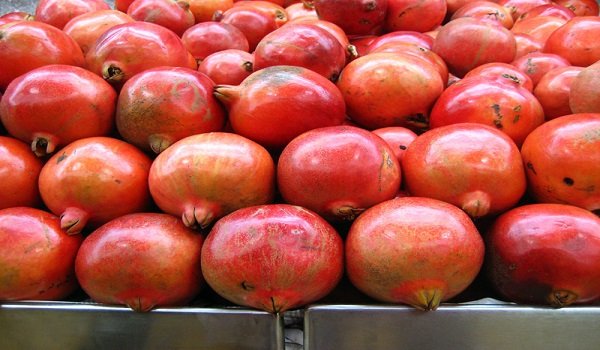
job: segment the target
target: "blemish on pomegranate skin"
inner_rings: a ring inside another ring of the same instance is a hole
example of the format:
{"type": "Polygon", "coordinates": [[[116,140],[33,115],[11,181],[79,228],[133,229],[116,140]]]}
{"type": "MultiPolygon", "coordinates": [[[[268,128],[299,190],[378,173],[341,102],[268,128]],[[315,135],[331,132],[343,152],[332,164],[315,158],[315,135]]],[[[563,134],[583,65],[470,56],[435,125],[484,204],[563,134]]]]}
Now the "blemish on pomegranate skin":
{"type": "Polygon", "coordinates": [[[246,291],[250,291],[254,290],[254,286],[250,284],[245,281],[242,281],[240,284],[241,287],[246,291]]]}
{"type": "Polygon", "coordinates": [[[563,183],[567,185],[568,186],[572,186],[574,185],[574,181],[573,179],[569,177],[565,177],[564,179],[563,177],[563,183]]]}
{"type": "Polygon", "coordinates": [[[526,165],[527,169],[531,170],[534,175],[538,175],[537,174],[532,163],[531,162],[527,162],[526,165]]]}

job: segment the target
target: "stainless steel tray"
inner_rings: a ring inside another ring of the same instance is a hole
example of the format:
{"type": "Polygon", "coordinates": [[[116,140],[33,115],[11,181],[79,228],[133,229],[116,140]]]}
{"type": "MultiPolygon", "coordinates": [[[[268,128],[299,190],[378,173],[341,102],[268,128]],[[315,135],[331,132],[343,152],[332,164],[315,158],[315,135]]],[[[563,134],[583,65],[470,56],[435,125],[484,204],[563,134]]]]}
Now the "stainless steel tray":
{"type": "Polygon", "coordinates": [[[322,305],[309,307],[305,312],[304,325],[304,349],[309,350],[333,350],[446,349],[511,349],[535,350],[540,349],[591,349],[596,350],[600,349],[600,307],[589,306],[556,308],[520,306],[487,298],[480,300],[452,305],[446,304],[439,307],[436,311],[425,312],[402,306],[352,305],[322,305]]]}
{"type": "Polygon", "coordinates": [[[125,349],[129,350],[144,349],[176,350],[180,349],[219,350],[284,350],[283,317],[263,312],[240,308],[207,308],[203,307],[169,308],[156,309],[148,313],[138,313],[124,307],[105,306],[89,303],[67,302],[0,302],[0,350],[13,350],[46,349],[44,350],[125,349]]]}

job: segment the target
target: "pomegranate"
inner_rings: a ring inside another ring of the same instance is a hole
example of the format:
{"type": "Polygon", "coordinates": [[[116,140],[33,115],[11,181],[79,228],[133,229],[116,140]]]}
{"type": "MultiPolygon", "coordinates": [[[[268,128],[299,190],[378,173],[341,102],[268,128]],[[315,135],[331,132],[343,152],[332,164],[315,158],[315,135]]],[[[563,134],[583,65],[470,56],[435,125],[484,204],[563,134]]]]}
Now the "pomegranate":
{"type": "Polygon", "coordinates": [[[194,57],[196,60],[201,61],[211,54],[228,49],[234,49],[249,52],[249,44],[243,32],[236,27],[230,24],[219,22],[202,22],[194,25],[184,32],[182,36],[182,41],[184,45],[194,57]]]}
{"type": "Polygon", "coordinates": [[[553,2],[553,3],[542,5],[537,6],[525,12],[517,18],[516,22],[518,22],[530,18],[540,16],[549,16],[561,18],[567,20],[569,20],[575,16],[572,10],[566,7],[553,2]]]}
{"type": "Polygon", "coordinates": [[[226,11],[232,7],[234,2],[233,0],[188,0],[190,7],[191,12],[194,14],[195,20],[196,23],[200,23],[210,21],[212,20],[215,13],[221,13],[226,11]]]}
{"type": "Polygon", "coordinates": [[[134,75],[144,70],[160,66],[166,66],[187,67],[196,69],[197,65],[193,59],[190,61],[191,55],[176,34],[170,30],[154,23],[136,21],[113,26],[102,34],[86,54],[86,63],[89,70],[99,75],[114,86],[118,88],[134,75]]]}
{"type": "Polygon", "coordinates": [[[515,21],[524,13],[534,8],[542,5],[546,5],[552,3],[552,0],[498,0],[497,3],[507,8],[510,13],[515,21]]]}
{"type": "Polygon", "coordinates": [[[569,93],[569,106],[574,113],[584,113],[588,112],[595,113],[600,113],[600,97],[598,93],[600,85],[600,63],[596,63],[581,70],[573,79],[569,93]]]}
{"type": "Polygon", "coordinates": [[[563,18],[551,16],[536,16],[534,17],[530,17],[516,22],[510,30],[514,33],[522,33],[530,35],[535,40],[545,43],[551,34],[556,30],[564,25],[568,20],[563,18]]]}
{"type": "Polygon", "coordinates": [[[13,207],[0,210],[0,281],[0,301],[19,300],[61,300],[66,298],[74,292],[78,286],[74,271],[75,257],[83,239],[82,235],[67,235],[60,227],[60,218],[39,209],[24,207],[13,207]]]}
{"type": "Polygon", "coordinates": [[[516,60],[527,54],[534,52],[541,52],[543,48],[544,43],[534,39],[529,35],[521,33],[514,34],[517,45],[517,50],[515,56],[515,60],[516,60]]]}
{"type": "Polygon", "coordinates": [[[85,239],[76,256],[75,265],[76,276],[83,290],[95,301],[101,303],[126,305],[135,311],[146,312],[156,307],[186,305],[198,294],[203,283],[200,263],[203,238],[200,234],[186,227],[175,217],[160,213],[135,213],[115,218],[94,231],[85,239]]]}
{"type": "Polygon", "coordinates": [[[87,13],[75,17],[65,24],[63,31],[76,41],[85,55],[97,39],[108,29],[116,25],[135,21],[135,20],[125,13],[117,10],[100,10],[87,13]]]}
{"type": "Polygon", "coordinates": [[[0,104],[0,119],[10,135],[30,144],[34,153],[39,156],[51,154],[63,146],[81,138],[107,135],[113,130],[115,105],[118,96],[111,86],[96,75],[82,68],[68,65],[46,65],[28,72],[13,80],[7,88],[0,104]]]}
{"type": "Polygon", "coordinates": [[[571,204],[592,211],[600,211],[600,114],[586,113],[580,113],[560,117],[546,122],[531,132],[523,144],[521,150],[528,180],[528,188],[536,201],[541,202],[571,204]]]}
{"type": "Polygon", "coordinates": [[[520,206],[505,213],[496,219],[486,236],[487,247],[486,270],[493,287],[505,298],[518,303],[550,305],[554,307],[562,307],[574,304],[589,303],[600,298],[600,228],[600,219],[588,211],[571,205],[546,203],[520,206]]]}
{"type": "Polygon", "coordinates": [[[548,120],[573,113],[570,107],[569,102],[571,87],[574,80],[584,68],[580,67],[569,66],[565,67],[558,67],[549,71],[541,77],[535,89],[534,94],[544,109],[545,119],[548,120]]]}
{"type": "Polygon", "coordinates": [[[515,206],[524,194],[526,187],[526,178],[519,149],[507,135],[494,127],[473,123],[458,123],[432,129],[420,135],[411,143],[402,160],[402,166],[406,188],[411,195],[438,199],[452,204],[462,209],[473,218],[498,214],[515,206]]]}
{"type": "Polygon", "coordinates": [[[388,7],[388,0],[313,0],[309,1],[314,7],[320,19],[332,22],[340,27],[349,35],[355,35],[378,34],[383,28],[388,7]]]}
{"type": "Polygon", "coordinates": [[[477,0],[473,1],[469,1],[455,11],[451,16],[451,20],[464,17],[470,17],[492,21],[502,25],[507,29],[511,29],[514,23],[512,16],[507,8],[495,2],[483,0],[477,0]]]}
{"type": "Polygon", "coordinates": [[[401,172],[399,164],[390,147],[383,139],[366,130],[352,126],[334,126],[309,131],[295,138],[282,151],[278,161],[277,170],[278,188],[285,202],[304,207],[331,221],[352,220],[366,209],[376,204],[394,197],[399,189],[401,181],[401,172]]]}
{"type": "Polygon", "coordinates": [[[50,25],[36,21],[16,21],[0,26],[0,60],[2,64],[0,71],[0,90],[4,90],[13,79],[29,71],[42,66],[53,64],[62,64],[78,66],[84,66],[84,57],[77,43],[64,32],[50,25]],[[35,46],[36,50],[32,50],[35,46]]]}
{"type": "Polygon", "coordinates": [[[202,271],[207,283],[220,295],[236,304],[264,310],[273,313],[280,313],[321,299],[335,287],[343,275],[343,243],[341,238],[333,227],[315,213],[301,207],[284,204],[271,204],[240,209],[217,221],[207,237],[202,250],[201,263],[202,271]]]}
{"type": "Polygon", "coordinates": [[[135,75],[123,85],[119,95],[116,116],[116,124],[120,135],[128,142],[145,151],[161,152],[175,142],[185,137],[205,132],[218,131],[224,127],[225,121],[225,111],[213,95],[214,84],[210,78],[203,74],[187,68],[173,67],[159,67],[146,70],[135,75]]]}
{"type": "Polygon", "coordinates": [[[346,63],[346,51],[337,38],[324,29],[316,25],[301,23],[292,23],[281,27],[268,34],[259,42],[254,51],[254,69],[259,70],[270,66],[281,65],[299,66],[310,69],[335,82],[346,63]]]}
{"type": "Polygon", "coordinates": [[[557,0],[554,2],[558,5],[563,6],[571,10],[577,16],[599,16],[599,4],[594,0],[557,0]]]}
{"type": "Polygon", "coordinates": [[[254,55],[245,51],[234,49],[226,49],[209,55],[198,65],[198,71],[205,74],[217,85],[238,85],[254,71],[254,55]]]}
{"type": "Polygon", "coordinates": [[[532,52],[515,59],[511,64],[531,78],[534,88],[545,74],[551,70],[560,67],[572,66],[567,60],[558,55],[541,52],[532,52]]]}
{"type": "Polygon", "coordinates": [[[430,128],[435,128],[447,125],[465,122],[478,123],[492,126],[505,133],[520,147],[527,135],[538,126],[544,122],[544,116],[542,107],[533,94],[526,89],[519,86],[512,86],[493,80],[475,76],[461,80],[448,87],[440,96],[436,102],[431,112],[429,122],[430,128]]]}
{"type": "Polygon", "coordinates": [[[464,77],[465,78],[476,76],[484,77],[496,81],[505,83],[511,86],[521,86],[529,91],[533,91],[533,81],[529,76],[511,64],[506,63],[492,62],[477,67],[469,71],[464,77]]]}
{"type": "Polygon", "coordinates": [[[425,34],[413,31],[394,31],[379,36],[370,41],[367,48],[367,52],[371,52],[375,51],[378,47],[394,43],[413,44],[426,49],[432,49],[434,39],[430,37],[425,34]]]}
{"type": "Polygon", "coordinates": [[[295,137],[306,131],[320,127],[340,125],[346,120],[344,99],[335,84],[321,75],[306,68],[282,65],[269,67],[256,71],[249,76],[239,85],[220,85],[215,87],[215,95],[227,108],[232,129],[237,133],[273,150],[280,150],[295,137]]]}
{"type": "Polygon", "coordinates": [[[304,2],[300,1],[289,5],[285,7],[285,10],[289,21],[296,20],[300,18],[311,18],[318,19],[318,16],[314,7],[304,2]]]}
{"type": "Polygon", "coordinates": [[[0,209],[23,206],[28,207],[37,207],[41,202],[38,187],[38,177],[42,167],[42,161],[32,153],[30,147],[26,144],[12,137],[0,136],[0,209]]]}
{"type": "Polygon", "coordinates": [[[194,14],[190,11],[188,2],[184,0],[135,0],[128,6],[127,13],[132,18],[137,21],[151,22],[162,26],[171,30],[180,36],[190,27],[195,24],[195,19],[194,14]]]}
{"type": "Polygon", "coordinates": [[[356,219],[350,228],[345,244],[346,272],[352,284],[364,293],[375,299],[386,302],[407,304],[422,310],[435,310],[440,303],[454,297],[468,287],[474,280],[482,266],[484,255],[484,243],[474,224],[464,212],[452,205],[435,199],[419,197],[403,197],[386,201],[369,209],[356,219]]]}
{"type": "Polygon", "coordinates": [[[149,206],[148,176],[151,160],[143,153],[132,145],[117,139],[106,137],[91,137],[72,142],[50,158],[42,168],[39,178],[39,190],[45,204],[55,214],[60,215],[60,226],[68,233],[73,234],[81,232],[84,227],[93,229],[115,218],[126,214],[143,211],[149,206]]]}
{"type": "Polygon", "coordinates": [[[552,33],[548,38],[544,47],[544,52],[558,55],[569,61],[571,65],[586,67],[600,60],[600,41],[597,39],[600,35],[600,17],[596,15],[592,16],[578,16],[573,18],[552,33]]]}
{"type": "Polygon", "coordinates": [[[343,70],[337,85],[343,96],[347,106],[347,114],[352,120],[366,128],[371,129],[393,126],[401,126],[416,130],[426,127],[426,121],[431,108],[444,89],[444,83],[436,67],[421,58],[412,55],[393,53],[373,53],[358,58],[349,63],[343,70]]]}
{"type": "Polygon", "coordinates": [[[148,180],[152,197],[160,209],[167,213],[180,216],[186,226],[196,228],[205,228],[221,217],[243,207],[269,203],[274,199],[275,183],[275,164],[268,151],[258,144],[237,134],[221,132],[214,132],[189,136],[177,142],[157,156],[152,165],[148,180]]]}
{"type": "Polygon", "coordinates": [[[508,29],[489,21],[466,17],[450,21],[441,27],[434,42],[432,49],[445,60],[451,73],[462,78],[468,71],[482,64],[493,62],[500,62],[509,63],[514,60],[516,52],[516,42],[514,36],[508,29]]]}
{"type": "Polygon", "coordinates": [[[446,0],[412,1],[411,0],[388,0],[384,27],[387,32],[400,31],[404,30],[408,31],[425,32],[432,30],[441,25],[444,20],[447,13],[447,5],[446,0]]]}
{"type": "Polygon", "coordinates": [[[34,16],[36,21],[46,23],[62,30],[66,23],[73,18],[79,15],[100,10],[109,10],[110,6],[103,0],[38,0],[37,3],[34,16]]]}
{"type": "Polygon", "coordinates": [[[393,153],[400,163],[407,149],[412,142],[416,139],[417,136],[418,135],[411,130],[407,128],[401,127],[387,127],[373,130],[372,132],[383,139],[391,148],[393,153]]]}

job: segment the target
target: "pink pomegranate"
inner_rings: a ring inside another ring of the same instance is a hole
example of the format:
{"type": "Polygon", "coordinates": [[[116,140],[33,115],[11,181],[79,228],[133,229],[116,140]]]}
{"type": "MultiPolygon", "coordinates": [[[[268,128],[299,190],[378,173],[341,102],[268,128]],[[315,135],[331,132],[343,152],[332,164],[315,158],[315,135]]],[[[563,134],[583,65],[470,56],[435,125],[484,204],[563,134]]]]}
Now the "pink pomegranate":
{"type": "Polygon", "coordinates": [[[201,260],[202,271],[207,283],[220,295],[236,304],[264,310],[273,313],[279,313],[314,302],[324,297],[337,285],[343,274],[343,243],[341,238],[332,226],[316,214],[301,207],[282,204],[271,204],[240,209],[219,220],[209,233],[203,246],[201,260]]]}
{"type": "Polygon", "coordinates": [[[383,302],[407,304],[422,310],[435,310],[440,303],[455,296],[467,288],[473,281],[479,272],[483,263],[484,253],[484,243],[476,227],[467,215],[457,207],[435,199],[419,197],[403,197],[386,201],[367,210],[352,224],[345,242],[346,272],[353,285],[372,298],[383,302]]]}
{"type": "Polygon", "coordinates": [[[156,307],[167,306],[180,306],[188,304],[199,292],[203,283],[200,262],[203,236],[186,227],[175,217],[160,213],[136,213],[119,217],[105,224],[87,236],[80,248],[75,261],[75,273],[82,288],[93,300],[100,303],[126,305],[135,311],[146,312],[156,307]]]}
{"type": "Polygon", "coordinates": [[[378,34],[382,31],[388,7],[388,0],[315,0],[310,1],[314,6],[319,18],[323,20],[329,21],[339,26],[349,35],[355,35],[378,34]]]}

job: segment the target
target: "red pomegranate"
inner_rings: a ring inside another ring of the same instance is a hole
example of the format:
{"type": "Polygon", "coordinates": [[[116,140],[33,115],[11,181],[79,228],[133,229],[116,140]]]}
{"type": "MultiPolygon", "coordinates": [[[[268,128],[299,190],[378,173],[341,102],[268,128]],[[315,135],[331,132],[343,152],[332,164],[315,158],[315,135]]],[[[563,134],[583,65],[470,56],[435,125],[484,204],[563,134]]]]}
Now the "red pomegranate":
{"type": "Polygon", "coordinates": [[[77,254],[75,262],[75,274],[82,288],[94,301],[101,303],[126,305],[135,311],[146,312],[157,307],[186,305],[198,294],[203,283],[200,263],[203,236],[186,227],[175,217],[160,213],[135,213],[116,218],[105,224],[86,237],[77,254]]]}
{"type": "Polygon", "coordinates": [[[190,27],[195,24],[195,19],[194,14],[190,11],[188,2],[184,0],[134,0],[128,7],[127,14],[137,21],[151,22],[162,26],[171,30],[180,36],[190,27]]]}
{"type": "Polygon", "coordinates": [[[63,31],[77,42],[77,43],[85,55],[97,39],[107,30],[113,26],[134,21],[135,20],[125,13],[117,10],[100,10],[87,13],[75,17],[65,24],[63,31]]]}
{"type": "Polygon", "coordinates": [[[346,272],[353,285],[372,298],[385,302],[407,304],[423,310],[435,310],[439,304],[457,295],[472,283],[482,266],[484,255],[484,247],[483,240],[473,223],[466,214],[454,206],[431,198],[415,197],[402,197],[383,202],[367,210],[352,224],[345,242],[346,272]]]}
{"type": "Polygon", "coordinates": [[[57,28],[62,30],[66,23],[73,18],[79,15],[100,10],[110,10],[110,5],[103,0],[38,0],[35,10],[34,18],[37,21],[49,24],[57,28]]]}
{"type": "Polygon", "coordinates": [[[529,35],[521,33],[514,34],[517,46],[517,50],[515,56],[515,60],[520,58],[525,55],[534,52],[541,52],[543,48],[544,43],[534,39],[529,35]]]}
{"type": "Polygon", "coordinates": [[[184,45],[187,49],[194,57],[197,61],[202,61],[211,54],[228,49],[234,49],[249,52],[249,44],[243,32],[233,25],[221,22],[210,22],[201,22],[194,25],[184,32],[181,38],[184,45]]]}
{"type": "Polygon", "coordinates": [[[54,213],[61,216],[60,221],[61,228],[72,234],[81,232],[84,227],[93,229],[113,219],[126,214],[143,211],[149,206],[148,176],[151,160],[143,153],[132,145],[118,139],[107,137],[91,137],[72,142],[49,159],[42,168],[39,179],[39,190],[44,203],[54,213]]]}
{"type": "Polygon", "coordinates": [[[233,6],[234,2],[233,0],[213,0],[209,1],[203,0],[188,0],[189,5],[191,10],[195,17],[196,23],[200,23],[210,21],[212,20],[215,13],[218,12],[223,12],[229,9],[233,6]]]}
{"type": "Polygon", "coordinates": [[[510,30],[514,24],[514,21],[510,12],[507,8],[495,2],[484,0],[476,0],[474,1],[469,1],[455,11],[451,16],[451,20],[464,17],[470,17],[487,20],[500,24],[510,30]]]}
{"type": "Polygon", "coordinates": [[[388,0],[313,0],[309,1],[314,7],[320,19],[332,22],[340,27],[349,35],[355,35],[378,34],[383,28],[388,7],[388,0]]]}
{"type": "Polygon", "coordinates": [[[478,123],[492,126],[507,134],[519,147],[530,132],[545,121],[542,107],[533,94],[526,89],[519,86],[512,86],[490,79],[475,76],[461,80],[448,87],[440,96],[433,107],[429,121],[430,128],[435,128],[447,125],[465,122],[478,123]]]}
{"type": "Polygon", "coordinates": [[[575,16],[574,12],[570,9],[555,2],[551,3],[537,6],[525,12],[518,17],[516,21],[517,22],[524,20],[528,18],[540,16],[549,16],[561,18],[569,20],[575,16]]]}
{"type": "Polygon", "coordinates": [[[345,113],[346,109],[342,95],[333,82],[321,75],[306,68],[282,65],[269,67],[256,71],[249,76],[239,85],[220,85],[215,88],[215,96],[227,107],[230,124],[235,132],[256,142],[270,149],[280,150],[295,137],[306,131],[320,127],[340,125],[345,121],[346,117],[345,113]]]}
{"type": "Polygon", "coordinates": [[[509,63],[514,60],[516,52],[516,42],[513,34],[507,29],[493,22],[467,17],[463,17],[450,21],[441,27],[434,42],[432,49],[445,60],[451,73],[462,77],[470,70],[482,64],[493,62],[500,62],[509,63]]]}
{"type": "Polygon", "coordinates": [[[407,149],[413,141],[417,138],[417,134],[411,130],[407,128],[401,127],[386,127],[383,128],[372,130],[372,132],[383,139],[389,146],[400,163],[407,149]]]}
{"type": "Polygon", "coordinates": [[[572,65],[568,61],[559,55],[540,52],[532,52],[515,59],[511,64],[531,78],[534,88],[542,77],[551,70],[560,67],[567,67],[572,65]]]}
{"type": "Polygon", "coordinates": [[[515,21],[524,13],[536,7],[552,3],[552,0],[498,0],[497,3],[507,8],[515,21]]]}
{"type": "MultiPolygon", "coordinates": [[[[548,120],[573,113],[570,107],[569,101],[571,88],[573,82],[578,75],[585,68],[572,66],[558,67],[549,71],[541,77],[535,89],[534,94],[544,109],[545,119],[548,120]]],[[[591,91],[586,89],[584,93],[591,91]]],[[[596,111],[600,112],[600,108],[596,111]]]]}
{"type": "Polygon", "coordinates": [[[560,117],[546,122],[531,132],[523,144],[521,150],[528,180],[528,188],[536,201],[540,202],[570,204],[592,211],[600,211],[600,114],[588,113],[580,113],[560,117]]]}
{"type": "Polygon", "coordinates": [[[586,210],[566,204],[531,204],[515,208],[505,213],[496,219],[486,236],[487,249],[486,264],[487,275],[492,285],[504,298],[517,303],[550,305],[554,307],[562,307],[574,304],[591,303],[600,297],[600,218],[586,210]]]}
{"type": "Polygon", "coordinates": [[[226,49],[209,55],[198,65],[198,71],[205,74],[217,85],[238,85],[254,71],[254,55],[248,52],[236,49],[226,49]]]}
{"type": "Polygon", "coordinates": [[[114,86],[118,88],[134,75],[144,70],[160,66],[169,66],[197,68],[197,64],[180,39],[173,31],[154,23],[136,21],[113,26],[102,34],[86,54],[86,64],[88,69],[102,77],[114,86]]]}
{"type": "Polygon", "coordinates": [[[371,52],[375,51],[378,47],[394,43],[413,44],[426,49],[432,49],[434,39],[427,35],[426,34],[414,31],[392,31],[394,32],[389,32],[376,37],[371,40],[368,45],[367,52],[371,52]]]}
{"type": "Polygon", "coordinates": [[[446,16],[447,10],[447,4],[446,0],[434,0],[417,2],[410,0],[388,0],[384,27],[387,32],[400,31],[414,31],[423,33],[434,29],[442,24],[446,16]]]}
{"type": "Polygon", "coordinates": [[[600,60],[600,42],[597,37],[600,37],[600,18],[597,14],[593,16],[578,16],[573,18],[552,33],[548,38],[544,47],[544,52],[558,55],[569,61],[571,65],[577,66],[586,67],[600,60]]]}
{"type": "Polygon", "coordinates": [[[301,207],[282,204],[271,204],[240,209],[219,220],[209,233],[203,246],[201,260],[202,271],[207,283],[220,295],[236,304],[264,310],[273,313],[279,313],[314,302],[324,297],[337,285],[343,274],[343,241],[333,227],[315,213],[301,207]]]}
{"type": "Polygon", "coordinates": [[[444,83],[436,67],[422,59],[411,55],[395,53],[373,53],[358,58],[349,63],[343,70],[337,85],[343,96],[347,106],[347,114],[352,120],[366,128],[371,129],[393,126],[401,126],[416,130],[424,128],[431,108],[444,89],[444,83]]]}
{"type": "Polygon", "coordinates": [[[420,135],[411,143],[402,160],[402,166],[406,189],[411,195],[438,199],[452,204],[462,209],[473,218],[498,214],[515,206],[524,194],[526,187],[526,178],[519,150],[515,144],[506,134],[494,127],[472,123],[459,123],[432,129],[420,135]]]}
{"type": "Polygon", "coordinates": [[[50,25],[36,21],[16,21],[0,26],[0,60],[2,64],[0,71],[0,90],[4,90],[12,80],[29,71],[42,66],[53,64],[62,64],[78,66],[85,66],[84,57],[77,43],[64,32],[50,25]],[[36,50],[32,50],[35,46],[36,50]]]}
{"type": "Polygon", "coordinates": [[[148,180],[152,197],[156,203],[164,212],[181,217],[185,226],[205,228],[221,217],[243,207],[269,203],[274,199],[275,183],[275,164],[268,151],[258,144],[237,134],[221,132],[213,132],[189,136],[177,142],[157,156],[152,165],[148,180]]]}
{"type": "Polygon", "coordinates": [[[491,79],[496,81],[505,83],[511,86],[521,86],[529,91],[533,91],[533,81],[529,76],[514,66],[507,63],[494,62],[490,63],[486,63],[471,70],[463,77],[466,78],[475,76],[479,76],[491,79]]]}
{"type": "Polygon", "coordinates": [[[113,130],[115,106],[117,95],[111,86],[92,72],[79,67],[67,65],[47,65],[28,72],[13,80],[6,90],[0,104],[0,119],[10,135],[30,144],[34,153],[39,156],[51,154],[61,147],[81,138],[107,135],[113,130]]]}
{"type": "Polygon", "coordinates": [[[545,43],[550,35],[556,30],[564,25],[568,20],[559,17],[549,16],[535,16],[537,17],[532,17],[516,22],[510,30],[514,33],[522,33],[530,35],[535,40],[545,43]]]}
{"type": "Polygon", "coordinates": [[[569,92],[569,105],[573,113],[600,113],[600,94],[598,94],[600,86],[600,63],[596,63],[583,69],[573,78],[569,92]]]}
{"type": "Polygon", "coordinates": [[[318,16],[314,7],[307,3],[300,1],[288,5],[285,8],[286,13],[288,18],[288,22],[296,20],[302,18],[302,19],[311,18],[318,20],[318,16]]]}
{"type": "Polygon", "coordinates": [[[275,30],[268,34],[258,43],[254,52],[254,69],[259,70],[267,67],[279,65],[299,66],[310,69],[335,82],[346,63],[346,51],[337,38],[325,29],[315,25],[303,23],[290,23],[275,30]]]}
{"type": "Polygon", "coordinates": [[[0,301],[21,300],[63,300],[72,294],[78,286],[74,271],[75,258],[83,238],[81,235],[67,235],[60,227],[60,218],[42,210],[26,207],[13,207],[0,210],[0,281],[0,301]]]}
{"type": "Polygon", "coordinates": [[[11,137],[0,136],[0,209],[23,206],[28,207],[37,207],[41,202],[38,187],[38,178],[43,164],[41,160],[32,153],[29,145],[11,137]]]}
{"type": "Polygon", "coordinates": [[[599,16],[599,4],[594,0],[556,0],[555,3],[560,6],[563,6],[569,9],[573,12],[575,16],[599,16]]]}
{"type": "Polygon", "coordinates": [[[304,207],[331,221],[352,220],[366,209],[376,204],[394,197],[399,189],[401,181],[401,172],[399,164],[390,147],[383,139],[366,130],[352,126],[334,126],[309,131],[295,138],[282,151],[278,161],[277,170],[278,188],[285,202],[304,207]]]}
{"type": "Polygon", "coordinates": [[[225,111],[213,95],[214,84],[210,78],[203,74],[188,68],[168,67],[163,66],[146,70],[135,75],[124,84],[120,92],[116,112],[116,125],[120,135],[128,142],[145,151],[161,152],[175,142],[185,137],[201,133],[221,130],[225,123],[225,111]]]}

